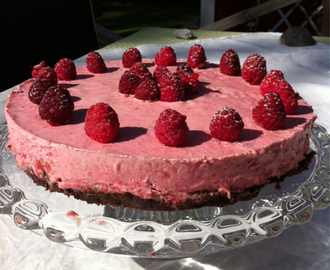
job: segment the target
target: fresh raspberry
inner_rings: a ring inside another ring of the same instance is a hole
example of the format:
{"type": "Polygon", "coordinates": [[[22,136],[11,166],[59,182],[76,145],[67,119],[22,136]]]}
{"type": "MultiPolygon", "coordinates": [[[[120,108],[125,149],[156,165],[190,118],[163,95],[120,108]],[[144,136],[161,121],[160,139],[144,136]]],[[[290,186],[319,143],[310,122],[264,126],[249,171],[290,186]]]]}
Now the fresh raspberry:
{"type": "Polygon", "coordinates": [[[226,75],[231,76],[239,76],[241,71],[239,56],[238,55],[234,50],[230,49],[223,54],[220,60],[219,69],[220,67],[220,72],[226,75]]]}
{"type": "Polygon", "coordinates": [[[260,126],[267,130],[277,130],[281,128],[285,125],[286,119],[286,112],[284,107],[283,102],[279,94],[272,92],[265,94],[264,96],[253,109],[252,113],[254,121],[260,126]]]}
{"type": "Polygon", "coordinates": [[[50,67],[49,66],[45,66],[38,70],[35,70],[34,74],[34,78],[37,79],[40,77],[43,77],[50,81],[52,84],[52,86],[56,86],[58,82],[56,72],[50,67]]]}
{"type": "Polygon", "coordinates": [[[98,103],[91,106],[87,113],[85,121],[85,131],[88,136],[94,140],[101,143],[107,143],[112,141],[115,139],[119,132],[120,125],[117,114],[109,104],[103,103],[98,103]]]}
{"type": "Polygon", "coordinates": [[[50,125],[55,126],[66,124],[70,119],[73,113],[74,108],[74,104],[71,96],[68,90],[61,85],[57,85],[56,87],[53,86],[48,89],[44,95],[39,105],[39,114],[42,119],[47,121],[50,125]]]}
{"type": "Polygon", "coordinates": [[[141,81],[140,77],[133,72],[129,71],[125,71],[123,75],[121,77],[119,81],[119,92],[123,94],[132,95],[134,94],[136,89],[141,82],[141,81]]]}
{"type": "Polygon", "coordinates": [[[269,92],[274,92],[273,89],[273,85],[277,80],[281,80],[284,79],[284,76],[282,72],[278,70],[271,70],[264,78],[261,83],[260,86],[260,91],[261,95],[263,95],[269,92]]]}
{"type": "Polygon", "coordinates": [[[64,58],[55,64],[55,71],[59,80],[63,80],[67,81],[74,80],[76,77],[76,68],[74,62],[67,58],[64,58]]]}
{"type": "Polygon", "coordinates": [[[189,129],[186,122],[186,116],[174,110],[170,109],[166,109],[166,110],[162,112],[157,120],[154,128],[156,137],[163,145],[170,146],[176,146],[184,144],[188,140],[189,134],[189,129]]]}
{"type": "Polygon", "coordinates": [[[180,74],[185,73],[194,73],[193,69],[187,64],[181,64],[177,66],[176,72],[180,74]]]}
{"type": "Polygon", "coordinates": [[[130,71],[135,73],[135,74],[139,76],[142,81],[148,78],[152,78],[153,77],[151,73],[148,69],[146,65],[144,63],[140,62],[136,62],[131,66],[130,71]]]}
{"type": "Polygon", "coordinates": [[[259,54],[255,53],[247,57],[242,67],[241,74],[242,74],[242,78],[250,84],[253,85],[259,85],[265,76],[267,72],[266,67],[266,60],[259,54]]]}
{"type": "Polygon", "coordinates": [[[46,66],[45,61],[41,61],[39,64],[34,66],[32,72],[32,77],[36,79],[38,77],[37,73],[38,74],[40,70],[46,66]]]}
{"type": "Polygon", "coordinates": [[[163,76],[163,74],[169,72],[168,68],[164,66],[156,66],[156,67],[154,71],[154,75],[153,75],[155,80],[156,80],[159,84],[161,79],[163,76]]]}
{"type": "Polygon", "coordinates": [[[167,72],[169,73],[164,73],[164,74],[160,82],[161,100],[164,101],[169,102],[184,101],[185,99],[185,94],[184,87],[179,74],[174,72],[167,72]]]}
{"type": "Polygon", "coordinates": [[[152,79],[147,79],[140,83],[140,85],[136,88],[135,93],[135,98],[142,100],[151,100],[149,101],[159,100],[160,98],[160,91],[158,85],[156,81],[152,79]]]}
{"type": "Polygon", "coordinates": [[[176,59],[177,61],[176,55],[174,51],[171,47],[167,46],[165,46],[158,51],[155,57],[155,64],[159,66],[172,66],[176,65],[176,59]]]}
{"type": "Polygon", "coordinates": [[[181,73],[180,76],[182,82],[184,87],[185,94],[187,95],[191,95],[198,94],[199,92],[199,79],[198,81],[199,74],[195,73],[181,73]]]}
{"type": "Polygon", "coordinates": [[[287,115],[291,115],[295,113],[298,107],[298,102],[296,94],[293,92],[291,92],[287,97],[283,98],[282,98],[285,109],[287,115]]]}
{"type": "Polygon", "coordinates": [[[94,51],[88,54],[86,58],[87,69],[92,73],[105,73],[107,69],[104,61],[102,57],[98,52],[94,51]]]}
{"type": "Polygon", "coordinates": [[[201,45],[197,44],[196,44],[192,46],[189,51],[187,60],[187,64],[193,69],[197,68],[200,69],[204,67],[206,61],[206,57],[204,49],[201,45]]]}
{"type": "Polygon", "coordinates": [[[224,107],[215,114],[212,119],[209,127],[211,136],[219,140],[224,141],[233,141],[238,139],[244,127],[244,124],[241,117],[238,112],[234,109],[228,107],[224,107]]]}
{"type": "Polygon", "coordinates": [[[28,96],[31,102],[39,105],[44,95],[49,88],[53,86],[52,82],[47,79],[48,78],[42,77],[37,78],[32,84],[29,89],[28,96]]]}
{"type": "Polygon", "coordinates": [[[296,95],[292,87],[287,81],[280,77],[271,79],[267,78],[266,80],[267,75],[262,83],[264,87],[260,87],[260,91],[262,95],[264,95],[269,92],[274,92],[279,94],[283,102],[286,112],[287,115],[294,114],[298,106],[298,103],[296,95]]]}
{"type": "Polygon", "coordinates": [[[142,62],[142,57],[140,51],[136,48],[128,48],[123,54],[122,59],[122,63],[124,68],[130,68],[134,63],[138,62],[142,62]]]}

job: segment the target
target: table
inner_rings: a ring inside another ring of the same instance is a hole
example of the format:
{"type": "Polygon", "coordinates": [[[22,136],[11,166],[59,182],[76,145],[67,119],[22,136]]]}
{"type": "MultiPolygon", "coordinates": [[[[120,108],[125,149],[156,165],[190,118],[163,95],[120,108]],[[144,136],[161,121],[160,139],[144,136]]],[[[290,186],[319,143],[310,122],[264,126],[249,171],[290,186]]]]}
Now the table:
{"type": "MultiPolygon", "coordinates": [[[[8,270],[24,269],[147,269],[252,269],[256,270],[261,269],[330,269],[329,254],[330,226],[329,209],[315,211],[311,220],[303,225],[293,226],[283,231],[278,237],[267,239],[249,246],[209,255],[170,260],[162,259],[134,258],[100,253],[88,250],[79,249],[53,242],[32,232],[17,228],[9,216],[0,215],[0,244],[1,248],[0,257],[0,269],[8,270]]],[[[126,48],[140,46],[142,55],[149,57],[162,46],[166,44],[172,44],[180,58],[185,54],[190,43],[201,43],[211,55],[208,59],[215,61],[217,56],[212,56],[212,51],[217,49],[220,43],[235,41],[242,45],[242,60],[250,51],[243,52],[243,48],[247,48],[246,43],[240,43],[240,40],[251,40],[250,47],[257,48],[262,51],[271,50],[269,46],[261,46],[279,38],[277,34],[262,33],[243,35],[241,33],[201,31],[193,32],[198,39],[190,41],[176,39],[173,35],[174,29],[147,28],[135,34],[103,48],[100,52],[107,59],[111,60],[119,57],[126,48]],[[142,44],[157,44],[146,46],[142,44]]],[[[321,73],[314,67],[309,70],[312,76],[323,81],[319,84],[312,78],[309,86],[316,91],[310,93],[305,87],[303,97],[307,99],[317,111],[323,114],[318,121],[330,131],[330,126],[327,119],[330,115],[327,111],[330,101],[329,88],[323,80],[327,80],[329,76],[329,51],[327,45],[321,45],[312,49],[304,50],[303,58],[294,59],[296,64],[305,65],[300,59],[314,61],[312,56],[316,56],[320,59],[318,67],[322,67],[321,73]],[[316,94],[321,95],[321,99],[314,98],[316,94]]],[[[298,75],[284,72],[293,86],[301,87],[299,80],[305,80],[298,75]]],[[[11,89],[0,94],[0,105],[3,110],[7,95],[11,89]]],[[[84,64],[84,56],[76,61],[77,65],[84,64]]],[[[278,62],[269,62],[269,67],[276,66],[278,62]]],[[[328,44],[328,38],[319,38],[328,44]]],[[[3,113],[0,114],[0,121],[4,121],[3,113]]],[[[292,51],[301,50],[296,48],[292,51]]],[[[300,70],[298,65],[296,71],[300,70]]],[[[280,46],[276,44],[274,48],[280,46]]]]}
{"type": "MultiPolygon", "coordinates": [[[[190,40],[179,39],[174,36],[175,29],[167,28],[152,27],[148,27],[140,31],[118,41],[114,43],[108,45],[102,48],[102,50],[115,49],[135,47],[140,45],[149,44],[156,44],[160,45],[171,44],[184,43],[190,40]]],[[[212,31],[192,30],[196,40],[201,40],[213,38],[218,38],[226,36],[234,36],[244,34],[241,32],[219,31],[212,31]]],[[[313,38],[319,42],[330,44],[330,37],[324,37],[318,36],[313,38]]]]}

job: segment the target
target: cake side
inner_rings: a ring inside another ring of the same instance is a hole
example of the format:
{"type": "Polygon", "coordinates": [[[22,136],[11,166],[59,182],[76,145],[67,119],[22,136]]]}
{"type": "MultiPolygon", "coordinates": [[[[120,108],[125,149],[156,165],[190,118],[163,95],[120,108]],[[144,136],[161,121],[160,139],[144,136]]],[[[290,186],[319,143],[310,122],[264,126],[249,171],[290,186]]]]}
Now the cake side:
{"type": "MultiPolygon", "coordinates": [[[[104,74],[90,74],[85,67],[77,67],[77,80],[62,83],[69,90],[75,101],[75,111],[72,119],[68,125],[53,127],[39,119],[37,106],[28,102],[27,91],[32,82],[28,81],[23,84],[9,96],[5,111],[10,135],[8,145],[16,157],[18,167],[40,179],[47,179],[49,187],[56,186],[63,190],[76,190],[84,193],[93,191],[108,194],[129,194],[145,199],[161,199],[173,206],[188,200],[192,195],[202,191],[214,192],[224,195],[230,199],[234,193],[238,193],[250,187],[263,184],[269,177],[282,175],[298,165],[308,148],[310,135],[316,117],[306,102],[300,98],[297,113],[289,116],[284,130],[272,131],[263,130],[253,122],[251,114],[252,109],[261,97],[258,86],[250,86],[239,77],[231,77],[220,74],[218,68],[211,65],[202,70],[196,71],[200,74],[201,90],[198,96],[183,102],[145,102],[118,93],[118,81],[124,70],[119,61],[107,62],[108,72],[104,74]],[[84,118],[87,110],[95,102],[109,102],[118,113],[121,123],[121,128],[118,138],[112,143],[104,145],[93,141],[83,131],[84,118]],[[160,111],[168,107],[179,111],[187,116],[187,122],[190,129],[190,137],[187,144],[178,148],[167,147],[160,144],[153,135],[153,127],[160,111]],[[235,108],[243,118],[245,127],[238,142],[221,142],[211,138],[208,132],[208,125],[213,114],[224,106],[230,106],[235,108]]],[[[153,71],[152,60],[144,60],[153,71]]]]}
{"type": "Polygon", "coordinates": [[[275,177],[267,179],[267,181],[262,184],[245,189],[237,193],[235,192],[231,193],[231,197],[229,198],[218,192],[200,191],[192,194],[184,201],[174,203],[170,203],[163,199],[158,198],[150,199],[145,199],[134,195],[130,193],[116,193],[114,192],[105,194],[105,193],[97,191],[82,191],[70,189],[63,189],[59,188],[57,183],[50,183],[49,180],[45,174],[44,179],[37,178],[31,169],[24,172],[32,179],[35,184],[43,186],[51,192],[61,192],[68,196],[72,196],[79,200],[83,200],[89,203],[94,203],[103,205],[120,206],[124,207],[150,211],[172,211],[190,209],[208,206],[212,206],[221,207],[233,204],[240,201],[247,201],[256,197],[264,186],[275,182],[278,186],[288,176],[299,174],[308,169],[310,163],[315,154],[313,151],[305,155],[305,159],[300,162],[298,167],[289,171],[280,177],[275,177]]]}

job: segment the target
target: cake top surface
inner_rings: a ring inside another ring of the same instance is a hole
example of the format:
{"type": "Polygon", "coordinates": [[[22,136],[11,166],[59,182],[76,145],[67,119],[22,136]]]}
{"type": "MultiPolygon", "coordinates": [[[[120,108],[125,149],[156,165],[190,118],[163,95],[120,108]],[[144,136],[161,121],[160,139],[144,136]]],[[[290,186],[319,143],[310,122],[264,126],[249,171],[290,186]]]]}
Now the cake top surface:
{"type": "MultiPolygon", "coordinates": [[[[118,155],[130,155],[140,157],[149,157],[175,159],[185,159],[209,157],[218,158],[261,150],[267,148],[274,141],[283,140],[304,129],[307,120],[316,118],[312,110],[302,98],[298,100],[299,105],[295,114],[287,116],[287,122],[283,129],[276,131],[268,131],[258,126],[252,119],[252,110],[261,98],[259,87],[250,85],[239,76],[227,76],[220,73],[218,65],[209,64],[203,69],[194,71],[199,74],[200,88],[200,94],[188,97],[186,101],[173,102],[153,101],[155,102],[144,101],[119,93],[118,88],[119,80],[126,69],[122,67],[121,61],[107,61],[107,72],[102,74],[91,74],[85,66],[77,66],[77,78],[72,81],[60,81],[60,84],[69,90],[73,98],[75,108],[71,121],[66,125],[53,127],[39,117],[37,105],[30,102],[27,93],[31,84],[32,80],[26,82],[10,95],[6,109],[7,114],[23,129],[48,143],[58,144],[90,151],[100,151],[118,155]],[[108,103],[118,114],[120,125],[120,130],[118,136],[113,142],[105,144],[96,142],[87,136],[84,129],[85,116],[90,106],[99,102],[108,103]],[[170,147],[162,145],[156,138],[154,134],[154,126],[159,114],[167,108],[176,110],[187,117],[186,121],[190,130],[188,142],[180,147],[170,147]],[[213,115],[223,107],[231,107],[238,111],[244,122],[244,128],[238,141],[232,142],[219,141],[211,137],[209,130],[209,125],[213,115]]],[[[152,60],[142,59],[152,74],[155,67],[152,60]]],[[[185,63],[183,59],[178,59],[178,64],[185,63]]],[[[176,66],[168,68],[174,70],[176,66]]]]}

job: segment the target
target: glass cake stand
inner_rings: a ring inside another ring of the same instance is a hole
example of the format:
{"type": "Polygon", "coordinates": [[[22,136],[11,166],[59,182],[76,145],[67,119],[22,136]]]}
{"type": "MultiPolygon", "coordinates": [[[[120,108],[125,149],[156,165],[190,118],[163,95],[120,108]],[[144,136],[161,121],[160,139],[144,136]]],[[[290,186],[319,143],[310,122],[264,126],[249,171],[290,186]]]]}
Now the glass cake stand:
{"type": "Polygon", "coordinates": [[[269,184],[264,187],[256,198],[224,207],[206,207],[197,209],[167,212],[134,210],[120,207],[100,206],[77,200],[60,193],[46,191],[43,187],[36,186],[22,171],[18,169],[14,158],[6,147],[8,133],[6,124],[1,124],[0,129],[1,162],[0,167],[0,214],[9,216],[19,228],[32,231],[53,241],[80,248],[115,254],[127,255],[136,257],[171,258],[208,254],[244,246],[268,238],[278,236],[285,229],[292,225],[299,225],[307,222],[311,219],[313,211],[327,208],[330,204],[329,179],[330,149],[329,145],[330,137],[324,128],[315,124],[310,139],[310,150],[317,152],[308,169],[300,174],[286,178],[279,188],[277,184],[269,184]]]}

